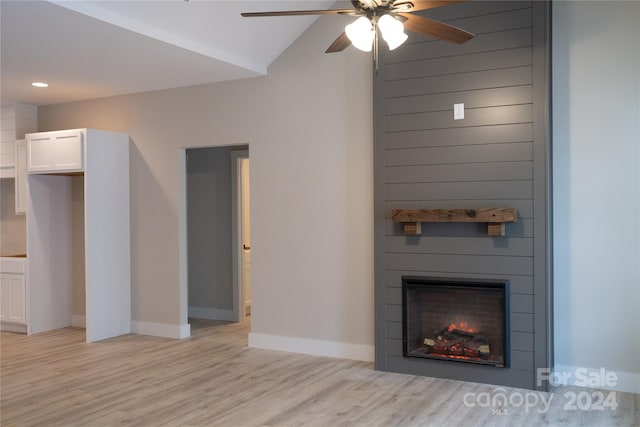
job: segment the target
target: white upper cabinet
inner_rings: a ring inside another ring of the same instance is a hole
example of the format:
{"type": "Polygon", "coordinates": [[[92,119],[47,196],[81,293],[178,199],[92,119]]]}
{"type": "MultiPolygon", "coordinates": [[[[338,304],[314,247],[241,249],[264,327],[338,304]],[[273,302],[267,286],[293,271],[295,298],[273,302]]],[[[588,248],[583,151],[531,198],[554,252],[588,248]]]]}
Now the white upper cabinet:
{"type": "Polygon", "coordinates": [[[43,132],[35,134],[29,134],[26,136],[27,144],[27,167],[28,173],[59,173],[82,172],[84,169],[84,134],[83,130],[78,129],[76,130],[71,130],[48,132],[43,132]]]}

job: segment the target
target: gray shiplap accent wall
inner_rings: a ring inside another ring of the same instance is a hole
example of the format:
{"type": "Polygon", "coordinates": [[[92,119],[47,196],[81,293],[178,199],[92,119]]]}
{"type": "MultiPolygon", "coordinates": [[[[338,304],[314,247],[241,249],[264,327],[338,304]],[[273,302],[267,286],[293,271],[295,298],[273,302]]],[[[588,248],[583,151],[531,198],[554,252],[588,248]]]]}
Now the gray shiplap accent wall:
{"type": "Polygon", "coordinates": [[[375,129],[375,190],[376,364],[377,369],[528,388],[540,388],[535,383],[535,369],[551,366],[550,329],[548,190],[549,181],[548,96],[548,5],[543,2],[471,2],[425,11],[424,15],[473,32],[477,38],[461,46],[410,33],[408,42],[392,53],[382,48],[379,73],[375,78],[374,103],[375,129]],[[511,368],[504,368],[402,357],[402,312],[401,275],[445,277],[509,279],[511,284],[511,368]],[[392,208],[463,208],[468,207],[516,207],[519,214],[518,222],[506,226],[507,237],[487,238],[485,224],[423,224],[422,236],[403,236],[400,224],[390,221],[392,208]],[[453,103],[465,103],[465,120],[453,120],[453,103]]]}

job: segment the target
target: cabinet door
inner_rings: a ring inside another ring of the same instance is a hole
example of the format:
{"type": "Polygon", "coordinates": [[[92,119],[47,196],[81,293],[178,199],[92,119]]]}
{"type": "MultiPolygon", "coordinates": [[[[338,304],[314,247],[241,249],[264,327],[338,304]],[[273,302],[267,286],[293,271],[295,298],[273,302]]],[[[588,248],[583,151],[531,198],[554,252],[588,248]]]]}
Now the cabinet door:
{"type": "Polygon", "coordinates": [[[21,323],[25,323],[25,284],[24,275],[12,274],[0,274],[0,320],[21,323]]]}
{"type": "Polygon", "coordinates": [[[36,134],[32,134],[27,137],[27,155],[28,173],[34,173],[78,172],[83,170],[83,134],[81,130],[49,132],[36,134]]]}
{"type": "Polygon", "coordinates": [[[27,194],[27,170],[26,147],[26,140],[16,140],[15,155],[15,165],[16,170],[15,183],[15,209],[17,214],[26,214],[27,194]]]}

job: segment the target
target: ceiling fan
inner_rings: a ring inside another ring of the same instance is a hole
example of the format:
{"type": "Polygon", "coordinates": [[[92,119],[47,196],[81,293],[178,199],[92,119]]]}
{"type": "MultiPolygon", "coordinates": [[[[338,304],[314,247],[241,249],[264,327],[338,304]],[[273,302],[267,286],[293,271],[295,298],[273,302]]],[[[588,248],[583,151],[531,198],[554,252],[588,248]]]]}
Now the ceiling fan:
{"type": "Polygon", "coordinates": [[[404,29],[451,42],[461,44],[475,37],[475,35],[451,25],[418,15],[412,14],[415,12],[462,2],[467,0],[351,0],[354,9],[307,10],[240,13],[244,17],[262,17],[308,15],[329,15],[334,14],[360,17],[355,21],[346,26],[344,31],[329,47],[325,52],[330,53],[344,51],[351,43],[358,49],[369,52],[373,50],[374,62],[377,70],[378,56],[378,32],[382,35],[390,50],[397,48],[408,39],[404,29]]]}

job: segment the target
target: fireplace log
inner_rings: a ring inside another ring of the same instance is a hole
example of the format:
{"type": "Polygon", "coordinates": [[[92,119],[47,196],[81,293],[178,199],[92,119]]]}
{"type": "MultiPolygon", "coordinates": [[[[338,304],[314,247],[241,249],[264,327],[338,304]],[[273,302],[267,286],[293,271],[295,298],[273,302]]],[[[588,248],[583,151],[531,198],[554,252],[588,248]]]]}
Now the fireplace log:
{"type": "Polygon", "coordinates": [[[432,336],[425,337],[423,341],[428,353],[434,353],[446,355],[474,357],[488,358],[490,354],[490,347],[487,335],[481,332],[473,332],[457,329],[442,328],[434,331],[432,336]]]}
{"type": "Polygon", "coordinates": [[[449,340],[442,340],[436,341],[435,346],[435,348],[438,348],[445,349],[454,347],[464,343],[464,339],[459,337],[449,340]]]}
{"type": "Polygon", "coordinates": [[[454,329],[450,331],[447,330],[448,333],[457,335],[462,336],[470,337],[475,339],[476,336],[482,334],[480,333],[475,333],[458,329],[454,329]]]}

